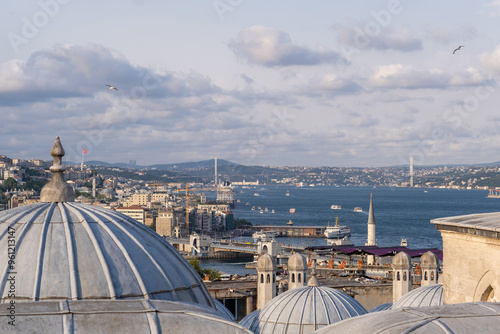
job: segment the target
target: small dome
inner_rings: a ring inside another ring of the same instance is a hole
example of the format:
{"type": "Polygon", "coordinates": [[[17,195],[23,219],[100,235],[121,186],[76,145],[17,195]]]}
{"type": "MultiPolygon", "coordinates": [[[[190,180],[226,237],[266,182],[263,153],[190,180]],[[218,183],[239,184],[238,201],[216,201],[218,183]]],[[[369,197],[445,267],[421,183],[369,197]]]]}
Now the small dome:
{"type": "Polygon", "coordinates": [[[299,253],[296,253],[289,257],[288,262],[288,270],[291,271],[299,271],[304,270],[308,268],[307,263],[307,261],[305,257],[299,253]]]}
{"type": "Polygon", "coordinates": [[[3,274],[0,284],[0,292],[3,303],[8,300],[9,286],[6,279],[10,271],[16,271],[16,299],[35,300],[58,299],[115,299],[138,298],[193,302],[213,306],[212,298],[196,272],[174,247],[149,228],[129,217],[115,211],[75,202],[48,202],[28,205],[0,212],[0,250],[7,254],[10,240],[15,239],[16,254],[14,266],[8,264],[7,256],[0,257],[0,269],[3,274]]]}
{"type": "Polygon", "coordinates": [[[306,286],[290,290],[276,297],[267,303],[264,308],[250,314],[239,323],[255,333],[311,333],[320,328],[345,319],[367,313],[361,304],[347,294],[332,288],[315,286],[315,287],[306,286]]]}
{"type": "Polygon", "coordinates": [[[409,268],[411,265],[411,259],[409,255],[402,251],[402,252],[397,253],[394,257],[392,262],[392,266],[396,268],[409,268]]]}
{"type": "MultiPolygon", "coordinates": [[[[101,333],[132,333],[136,334],[165,333],[192,333],[215,334],[252,334],[249,330],[220,316],[213,308],[191,303],[139,299],[141,300],[123,300],[57,301],[15,302],[15,328],[19,327],[21,332],[40,333],[65,333],[69,334],[78,333],[88,334],[101,333]]],[[[0,333],[11,333],[14,327],[6,321],[0,321],[0,333]]],[[[9,310],[3,306],[0,314],[2,318],[8,319],[9,310]]]]}
{"type": "Polygon", "coordinates": [[[374,307],[375,308],[370,309],[369,312],[370,313],[378,312],[387,310],[392,308],[393,303],[391,302],[387,302],[389,303],[384,303],[374,307]]]}
{"type": "Polygon", "coordinates": [[[421,256],[420,262],[420,266],[423,268],[438,268],[439,266],[439,260],[437,256],[433,253],[430,251],[428,251],[421,256]]]}
{"type": "Polygon", "coordinates": [[[316,332],[316,334],[332,334],[339,333],[348,334],[371,333],[407,333],[458,334],[481,333],[497,333],[500,326],[500,303],[494,303],[476,302],[471,303],[415,308],[403,308],[392,310],[388,310],[381,313],[371,313],[359,317],[348,319],[321,329],[316,332]]]}
{"type": "Polygon", "coordinates": [[[256,266],[257,271],[275,271],[276,269],[275,261],[272,256],[271,256],[267,253],[262,253],[259,257],[257,261],[257,268],[256,266]]]}
{"type": "Polygon", "coordinates": [[[443,286],[440,284],[431,285],[420,287],[409,292],[404,295],[397,301],[393,304],[392,309],[407,307],[415,307],[434,306],[438,306],[443,304],[442,298],[443,296],[443,286]]]}

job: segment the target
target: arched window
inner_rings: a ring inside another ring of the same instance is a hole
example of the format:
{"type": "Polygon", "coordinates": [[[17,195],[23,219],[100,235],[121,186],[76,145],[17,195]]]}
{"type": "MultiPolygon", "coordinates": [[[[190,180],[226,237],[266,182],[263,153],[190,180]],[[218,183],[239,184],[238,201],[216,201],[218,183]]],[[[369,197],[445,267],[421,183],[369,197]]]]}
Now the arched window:
{"type": "Polygon", "coordinates": [[[407,273],[405,272],[403,272],[403,281],[406,281],[407,279],[407,273]]]}
{"type": "Polygon", "coordinates": [[[292,273],[291,280],[292,283],[295,283],[295,275],[296,274],[292,273]]]}
{"type": "Polygon", "coordinates": [[[276,281],[276,276],[277,275],[273,274],[273,283],[277,282],[276,281]]]}
{"type": "Polygon", "coordinates": [[[434,281],[434,271],[432,271],[430,277],[431,277],[431,281],[434,281]]]}
{"type": "Polygon", "coordinates": [[[267,274],[266,281],[268,283],[270,283],[270,276],[271,275],[267,274]]]}
{"type": "Polygon", "coordinates": [[[265,275],[261,274],[260,283],[264,283],[264,276],[265,275]]]}
{"type": "Polygon", "coordinates": [[[298,277],[298,283],[301,283],[301,275],[299,272],[298,277]]]}
{"type": "Polygon", "coordinates": [[[398,270],[397,275],[397,281],[400,281],[400,273],[398,270]]]}
{"type": "Polygon", "coordinates": [[[425,271],[424,276],[424,280],[427,281],[428,279],[428,275],[427,271],[425,271]]]}

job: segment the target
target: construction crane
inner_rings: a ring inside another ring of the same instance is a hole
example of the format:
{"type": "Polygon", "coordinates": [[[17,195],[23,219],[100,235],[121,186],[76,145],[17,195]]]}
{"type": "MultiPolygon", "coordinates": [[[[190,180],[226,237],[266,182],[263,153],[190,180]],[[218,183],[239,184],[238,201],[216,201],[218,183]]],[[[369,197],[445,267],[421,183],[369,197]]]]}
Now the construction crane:
{"type": "MultiPolygon", "coordinates": [[[[190,231],[189,228],[189,185],[190,184],[186,183],[186,188],[184,189],[179,189],[175,190],[176,192],[185,191],[186,210],[186,227],[188,235],[190,231]]],[[[191,190],[195,192],[199,189],[196,188],[192,188],[191,190]]]]}

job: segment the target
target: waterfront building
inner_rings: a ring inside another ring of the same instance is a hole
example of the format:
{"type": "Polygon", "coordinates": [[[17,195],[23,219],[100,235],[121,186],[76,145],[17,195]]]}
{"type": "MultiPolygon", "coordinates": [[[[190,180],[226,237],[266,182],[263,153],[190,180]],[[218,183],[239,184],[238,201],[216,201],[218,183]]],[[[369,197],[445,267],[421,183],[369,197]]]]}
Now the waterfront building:
{"type": "Polygon", "coordinates": [[[230,182],[227,181],[222,184],[217,186],[217,202],[229,204],[230,209],[234,209],[234,208],[236,201],[235,196],[235,192],[232,187],[230,183],[230,182]]]}
{"type": "Polygon", "coordinates": [[[178,227],[180,235],[184,236],[188,234],[186,233],[185,214],[185,210],[182,208],[172,208],[174,209],[158,210],[158,216],[156,220],[156,232],[160,235],[167,237],[177,237],[174,232],[176,227],[178,227]]]}

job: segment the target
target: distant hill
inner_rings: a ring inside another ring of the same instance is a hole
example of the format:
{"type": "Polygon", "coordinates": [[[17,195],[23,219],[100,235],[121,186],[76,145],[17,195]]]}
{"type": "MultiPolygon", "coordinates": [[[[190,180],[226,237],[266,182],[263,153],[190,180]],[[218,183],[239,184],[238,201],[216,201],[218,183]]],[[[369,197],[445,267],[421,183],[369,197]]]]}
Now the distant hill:
{"type": "MultiPolygon", "coordinates": [[[[195,162],[189,162],[170,164],[161,164],[151,165],[147,167],[154,168],[161,170],[184,169],[214,169],[215,165],[215,159],[208,160],[195,162]]],[[[217,164],[218,168],[225,166],[238,166],[238,164],[225,160],[221,159],[217,159],[217,164]]]]}
{"type": "MultiPolygon", "coordinates": [[[[188,169],[214,169],[215,165],[215,158],[210,160],[201,161],[195,162],[187,162],[168,164],[158,164],[145,166],[143,165],[134,165],[127,163],[109,163],[104,161],[94,160],[85,161],[85,165],[92,166],[112,167],[141,169],[146,167],[149,168],[154,168],[158,170],[165,170],[188,169]]],[[[218,168],[226,166],[239,166],[238,164],[226,160],[218,159],[217,162],[218,168]]],[[[79,163],[65,161],[64,163],[68,165],[79,165],[79,163]]]]}

